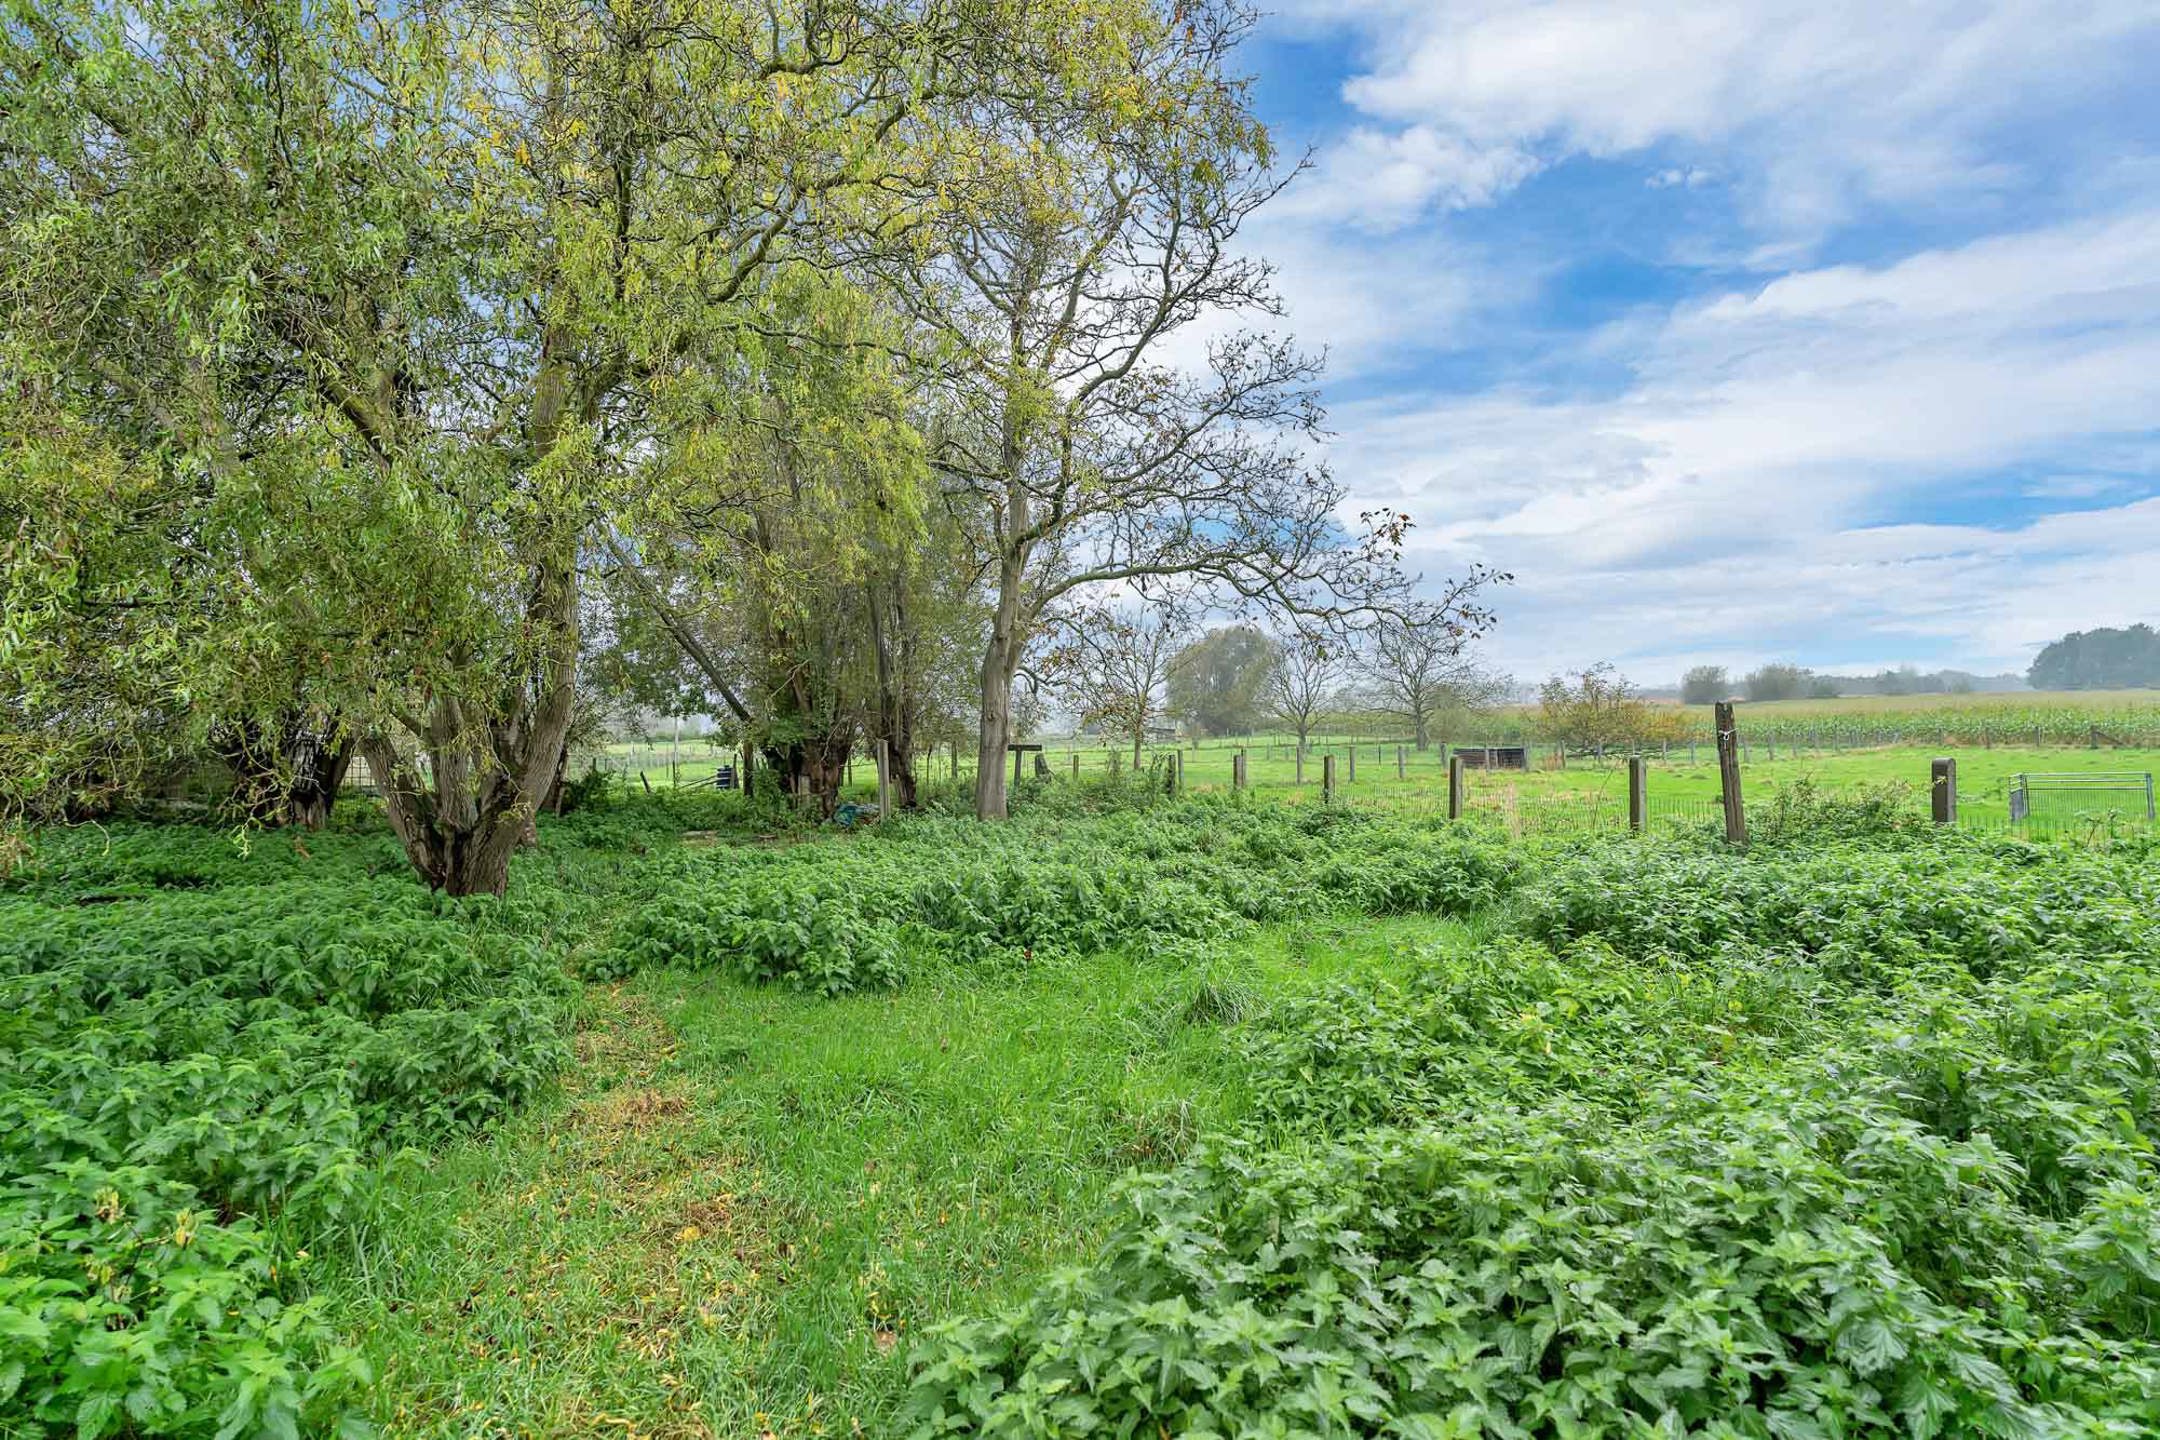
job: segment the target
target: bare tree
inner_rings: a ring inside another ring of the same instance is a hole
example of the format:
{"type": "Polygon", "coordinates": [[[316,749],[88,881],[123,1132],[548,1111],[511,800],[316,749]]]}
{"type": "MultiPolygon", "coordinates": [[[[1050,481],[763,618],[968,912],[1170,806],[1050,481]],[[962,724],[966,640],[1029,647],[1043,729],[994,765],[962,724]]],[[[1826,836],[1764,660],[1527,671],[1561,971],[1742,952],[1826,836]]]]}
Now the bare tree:
{"type": "Polygon", "coordinates": [[[1060,680],[1083,722],[1102,726],[1130,739],[1135,770],[1140,766],[1147,730],[1167,712],[1167,684],[1173,662],[1189,631],[1188,621],[1178,607],[1169,604],[1117,609],[1099,605],[1082,607],[1057,619],[1046,669],[1060,680]]]}
{"type": "Polygon", "coordinates": [[[1030,645],[1063,596],[1122,581],[1151,596],[1166,583],[1301,616],[1359,614],[1401,586],[1393,561],[1409,517],[1392,512],[1368,517],[1363,537],[1346,535],[1337,517],[1344,492],[1303,457],[1318,424],[1317,363],[1282,340],[1246,333],[1215,339],[1194,364],[1176,365],[1164,353],[1195,324],[1244,313],[1279,314],[1268,266],[1238,250],[1239,231],[1287,182],[1226,63],[1250,20],[1227,0],[1193,0],[1123,58],[1120,86],[1156,99],[1138,110],[1102,107],[1080,88],[1049,86],[1010,101],[1004,150],[989,160],[955,227],[951,260],[890,271],[905,305],[944,361],[931,449],[951,506],[974,542],[993,603],[981,668],[977,816],[1005,814],[1002,757],[1010,736],[1013,680],[1030,645]]]}
{"type": "Polygon", "coordinates": [[[1268,676],[1264,695],[1271,717],[1294,732],[1299,749],[1304,749],[1320,720],[1337,705],[1340,687],[1348,669],[1340,656],[1321,641],[1312,637],[1296,637],[1278,644],[1278,657],[1268,676]]]}
{"type": "Polygon", "coordinates": [[[1474,633],[1443,613],[1386,619],[1374,628],[1363,666],[1369,707],[1410,727],[1417,750],[1429,749],[1436,721],[1450,712],[1483,710],[1504,700],[1512,681],[1476,666],[1464,652],[1474,633]]]}

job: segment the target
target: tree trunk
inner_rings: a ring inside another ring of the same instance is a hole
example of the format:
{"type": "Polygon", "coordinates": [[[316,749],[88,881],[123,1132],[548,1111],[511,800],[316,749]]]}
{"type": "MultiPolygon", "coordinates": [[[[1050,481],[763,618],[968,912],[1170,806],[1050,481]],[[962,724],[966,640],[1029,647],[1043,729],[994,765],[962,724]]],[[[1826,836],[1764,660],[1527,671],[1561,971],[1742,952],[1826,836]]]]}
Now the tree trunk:
{"type": "Polygon", "coordinates": [[[870,621],[878,688],[877,701],[878,733],[887,743],[887,784],[892,802],[897,809],[912,811],[918,807],[917,785],[913,764],[915,748],[916,707],[912,690],[911,639],[904,591],[896,584],[891,595],[890,616],[879,586],[872,586],[870,621]]]}
{"type": "Polygon", "coordinates": [[[388,818],[417,874],[432,888],[454,896],[505,893],[511,855],[523,841],[555,777],[575,714],[575,671],[578,648],[574,551],[537,560],[527,617],[551,642],[531,686],[517,684],[496,715],[474,715],[459,697],[440,697],[430,709],[421,736],[428,762],[424,770],[380,733],[360,742],[383,795],[388,818]]]}
{"type": "Polygon", "coordinates": [[[1415,748],[1421,752],[1429,749],[1429,719],[1423,712],[1413,716],[1415,748]]]}
{"type": "Polygon", "coordinates": [[[309,762],[304,770],[296,767],[286,806],[288,822],[319,831],[326,825],[354,753],[354,745],[348,740],[325,744],[319,737],[309,747],[309,762]]]}
{"type": "Polygon", "coordinates": [[[300,825],[319,831],[326,823],[354,751],[350,741],[332,739],[333,725],[318,722],[292,711],[279,721],[275,736],[267,736],[251,721],[228,733],[215,749],[236,774],[233,802],[251,823],[269,827],[300,825]]]}
{"type": "Polygon", "coordinates": [[[1024,557],[1008,557],[1001,569],[998,602],[981,670],[976,813],[978,820],[1006,819],[1008,813],[1005,759],[1012,729],[1012,690],[1021,652],[1019,609],[1024,557]]]}

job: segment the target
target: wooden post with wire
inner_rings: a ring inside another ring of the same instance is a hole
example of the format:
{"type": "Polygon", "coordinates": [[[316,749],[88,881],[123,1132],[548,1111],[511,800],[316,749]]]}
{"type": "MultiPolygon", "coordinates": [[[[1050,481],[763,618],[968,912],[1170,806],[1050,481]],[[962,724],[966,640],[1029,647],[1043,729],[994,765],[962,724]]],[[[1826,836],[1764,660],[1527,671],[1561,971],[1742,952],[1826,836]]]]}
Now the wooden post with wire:
{"type": "Polygon", "coordinates": [[[1629,825],[1631,833],[1639,835],[1644,833],[1647,823],[1647,760],[1641,756],[1633,756],[1628,759],[1628,805],[1629,825]]]}
{"type": "Polygon", "coordinates": [[[1336,757],[1332,752],[1322,755],[1323,765],[1323,797],[1324,803],[1332,804],[1336,788],[1336,757]]]}
{"type": "Polygon", "coordinates": [[[1406,779],[1406,750],[1404,746],[1398,745],[1396,749],[1396,757],[1398,777],[1398,781],[1406,779]]]}
{"type": "Polygon", "coordinates": [[[1727,843],[1744,847],[1747,841],[1745,815],[1742,801],[1740,747],[1733,705],[1728,701],[1720,701],[1714,705],[1714,721],[1721,786],[1721,797],[1727,843]]]}
{"type": "Polygon", "coordinates": [[[1247,753],[1242,747],[1233,756],[1233,791],[1244,791],[1248,782],[1247,753]]]}
{"type": "Polygon", "coordinates": [[[1451,754],[1447,762],[1447,818],[1452,821],[1462,818],[1465,800],[1465,758],[1459,754],[1451,754]]]}

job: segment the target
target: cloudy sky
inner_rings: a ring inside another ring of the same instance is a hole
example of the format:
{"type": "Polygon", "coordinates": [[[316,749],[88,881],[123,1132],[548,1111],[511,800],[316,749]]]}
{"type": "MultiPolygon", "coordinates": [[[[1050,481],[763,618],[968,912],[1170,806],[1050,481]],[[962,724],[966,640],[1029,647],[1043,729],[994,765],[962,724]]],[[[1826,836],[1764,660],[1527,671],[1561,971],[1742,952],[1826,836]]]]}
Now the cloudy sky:
{"type": "Polygon", "coordinates": [[[2038,645],[2068,629],[2160,619],[2160,2],[1937,3],[1933,0],[1274,0],[1246,57],[1278,143],[1315,159],[1254,239],[1277,264],[1296,335],[1330,352],[1331,464],[1362,501],[1393,501],[1417,519],[1415,563],[1436,575],[1478,558],[1514,572],[1491,657],[1525,678],[1607,657],[1652,684],[1699,660],[1743,666],[1778,657],[1834,670],[1895,664],[2022,670],[2038,645]]]}

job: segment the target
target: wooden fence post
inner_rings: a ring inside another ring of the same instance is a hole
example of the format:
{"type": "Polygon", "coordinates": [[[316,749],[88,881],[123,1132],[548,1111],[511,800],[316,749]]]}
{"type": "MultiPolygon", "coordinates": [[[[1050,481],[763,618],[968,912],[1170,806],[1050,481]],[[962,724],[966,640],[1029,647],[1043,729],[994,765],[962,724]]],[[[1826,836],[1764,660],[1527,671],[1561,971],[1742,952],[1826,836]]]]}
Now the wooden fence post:
{"type": "Polygon", "coordinates": [[[1298,742],[1295,751],[1295,783],[1301,786],[1304,782],[1304,771],[1305,749],[1303,742],[1298,742]]]}
{"type": "Polygon", "coordinates": [[[1347,779],[1348,783],[1354,783],[1356,779],[1356,747],[1354,743],[1348,748],[1347,779]]]}
{"type": "Polygon", "coordinates": [[[1247,787],[1247,752],[1241,747],[1233,756],[1233,791],[1244,791],[1247,787]]]}
{"type": "Polygon", "coordinates": [[[1647,820],[1647,787],[1646,783],[1647,761],[1639,756],[1630,758],[1628,762],[1628,802],[1629,824],[1631,832],[1639,835],[1645,831],[1647,820]]]}
{"type": "Polygon", "coordinates": [[[1171,779],[1173,793],[1182,793],[1184,786],[1184,755],[1181,750],[1172,752],[1171,779]]]}
{"type": "Polygon", "coordinates": [[[1726,840],[1737,847],[1746,845],[1746,825],[1741,790],[1740,743],[1731,702],[1719,701],[1714,705],[1714,723],[1718,754],[1726,840]]]}
{"type": "Polygon", "coordinates": [[[1070,756],[1070,772],[1073,779],[1078,780],[1080,771],[1080,764],[1078,752],[1074,750],[1070,756]]]}
{"type": "Polygon", "coordinates": [[[878,739],[876,758],[879,813],[879,823],[883,823],[889,813],[890,749],[889,739],[882,737],[878,739]]]}
{"type": "Polygon", "coordinates": [[[1323,803],[1332,804],[1336,787],[1336,757],[1331,753],[1323,754],[1323,803]]]}
{"type": "Polygon", "coordinates": [[[1396,755],[1398,775],[1398,780],[1406,779],[1406,752],[1404,746],[1398,745],[1396,749],[1396,755]]]}
{"type": "Polygon", "coordinates": [[[1953,757],[1940,757],[1931,761],[1931,817],[1937,825],[1955,824],[1957,807],[1956,761],[1953,757]]]}
{"type": "Polygon", "coordinates": [[[1460,819],[1464,808],[1465,772],[1465,759],[1460,753],[1448,756],[1448,767],[1447,818],[1451,820],[1460,819]]]}

